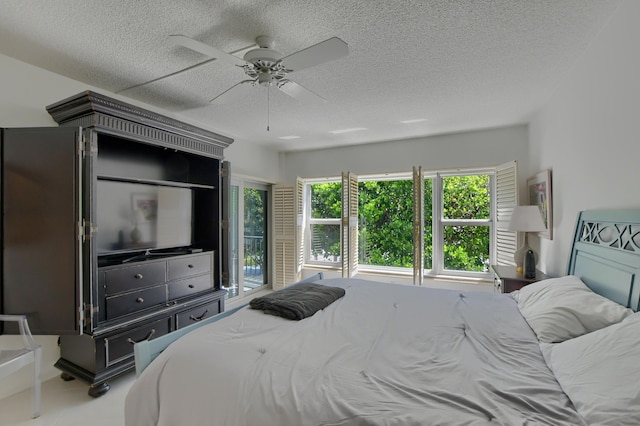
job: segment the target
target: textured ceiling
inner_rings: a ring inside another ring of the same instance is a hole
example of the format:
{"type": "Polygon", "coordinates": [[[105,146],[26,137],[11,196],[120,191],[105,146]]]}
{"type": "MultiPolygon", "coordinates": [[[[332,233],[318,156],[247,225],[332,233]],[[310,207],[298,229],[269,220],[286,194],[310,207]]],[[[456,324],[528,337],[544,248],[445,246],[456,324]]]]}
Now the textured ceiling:
{"type": "Polygon", "coordinates": [[[198,123],[241,142],[251,141],[280,150],[301,150],[347,144],[399,139],[525,123],[530,114],[546,101],[616,7],[618,0],[241,0],[219,1],[189,0],[1,0],[0,5],[0,53],[105,90],[162,108],[192,123],[198,123]],[[337,35],[349,45],[349,56],[288,75],[291,79],[330,101],[324,104],[304,103],[271,88],[267,115],[267,88],[253,87],[234,103],[213,105],[207,101],[246,77],[240,68],[216,61],[125,91],[209,59],[203,55],[172,43],[167,36],[180,33],[229,52],[251,45],[259,34],[275,38],[275,49],[287,55],[337,35]],[[333,134],[329,131],[350,128],[365,129],[349,133],[333,134]],[[284,140],[279,137],[293,135],[299,139],[284,140]],[[404,125],[402,120],[425,120],[404,125]]]}

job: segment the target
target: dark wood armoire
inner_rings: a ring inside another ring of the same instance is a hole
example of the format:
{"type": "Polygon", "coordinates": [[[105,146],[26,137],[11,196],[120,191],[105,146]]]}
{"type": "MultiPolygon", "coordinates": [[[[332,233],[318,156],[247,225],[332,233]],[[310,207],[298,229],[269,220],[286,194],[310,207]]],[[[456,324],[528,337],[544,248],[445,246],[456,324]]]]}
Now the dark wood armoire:
{"type": "Polygon", "coordinates": [[[134,368],[133,344],[143,339],[152,339],[224,310],[225,291],[221,287],[222,232],[221,225],[223,150],[231,143],[231,139],[88,90],[49,106],[47,110],[60,127],[2,129],[2,314],[26,313],[33,333],[59,335],[61,357],[56,363],[64,379],[81,378],[90,384],[89,395],[98,396],[109,390],[108,380],[134,368]]]}

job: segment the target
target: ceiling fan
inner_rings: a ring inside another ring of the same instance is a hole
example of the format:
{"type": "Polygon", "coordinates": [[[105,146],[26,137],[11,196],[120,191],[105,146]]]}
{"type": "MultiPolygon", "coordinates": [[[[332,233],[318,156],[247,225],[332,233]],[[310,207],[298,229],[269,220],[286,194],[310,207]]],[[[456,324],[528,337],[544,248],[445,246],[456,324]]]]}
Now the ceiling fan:
{"type": "Polygon", "coordinates": [[[249,78],[238,82],[209,101],[216,104],[231,102],[243,93],[241,86],[245,85],[275,87],[291,97],[304,101],[316,101],[327,102],[325,99],[306,88],[288,78],[288,74],[337,59],[348,54],[348,45],[338,37],[333,37],[294,53],[285,56],[281,53],[273,49],[274,43],[273,38],[266,36],[260,36],[255,39],[258,47],[247,51],[242,58],[183,35],[170,35],[170,39],[176,44],[201,53],[224,63],[240,67],[249,78]]]}

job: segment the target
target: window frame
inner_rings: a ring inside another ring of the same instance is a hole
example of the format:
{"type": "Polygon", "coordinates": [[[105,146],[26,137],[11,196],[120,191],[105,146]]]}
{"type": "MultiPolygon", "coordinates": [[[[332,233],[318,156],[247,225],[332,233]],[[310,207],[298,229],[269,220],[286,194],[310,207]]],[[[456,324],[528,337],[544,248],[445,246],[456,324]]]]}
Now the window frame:
{"type": "MultiPolygon", "coordinates": [[[[491,271],[466,271],[446,269],[444,265],[444,231],[446,226],[465,226],[488,227],[490,239],[489,246],[489,259],[494,262],[496,255],[496,232],[495,228],[496,208],[496,166],[465,169],[441,170],[422,171],[422,180],[431,179],[432,189],[432,265],[431,269],[423,269],[423,277],[434,278],[440,276],[480,279],[490,279],[491,271]],[[454,176],[469,176],[472,175],[489,175],[490,216],[486,219],[444,219],[444,205],[443,178],[454,176]]],[[[340,177],[326,177],[328,178],[303,179],[306,197],[305,237],[304,256],[304,266],[316,267],[321,266],[332,268],[339,270],[342,262],[323,262],[311,260],[310,234],[311,224],[334,224],[342,226],[341,219],[326,218],[322,219],[311,219],[310,190],[310,185],[320,183],[341,182],[340,177]]],[[[412,171],[405,172],[359,175],[358,182],[392,180],[412,180],[412,171]]],[[[358,265],[360,271],[367,272],[412,275],[412,268],[362,264],[358,265]]]]}
{"type": "Polygon", "coordinates": [[[329,183],[341,183],[341,177],[331,178],[329,177],[320,179],[303,179],[304,185],[304,210],[306,213],[304,231],[304,252],[303,256],[304,262],[302,266],[325,267],[341,269],[342,261],[340,257],[336,262],[322,261],[312,259],[312,246],[311,248],[312,234],[311,229],[313,225],[335,225],[339,226],[339,235],[342,234],[342,217],[332,218],[312,218],[311,191],[311,185],[329,183]]]}
{"type": "Polygon", "coordinates": [[[495,213],[495,168],[478,168],[476,169],[436,172],[432,174],[425,174],[424,178],[432,177],[432,194],[439,194],[433,197],[438,202],[433,202],[433,217],[432,221],[434,241],[432,241],[433,249],[433,266],[430,271],[430,275],[441,276],[452,276],[489,278],[492,275],[489,269],[483,272],[446,269],[444,265],[444,231],[446,226],[487,226],[489,229],[490,240],[489,247],[489,258],[493,262],[495,251],[495,235],[494,231],[495,213]],[[443,178],[455,176],[471,176],[474,175],[488,175],[490,180],[489,185],[491,189],[489,197],[490,201],[490,214],[488,219],[448,219],[444,218],[444,192],[443,178]],[[436,246],[438,254],[436,257],[436,246]]]}

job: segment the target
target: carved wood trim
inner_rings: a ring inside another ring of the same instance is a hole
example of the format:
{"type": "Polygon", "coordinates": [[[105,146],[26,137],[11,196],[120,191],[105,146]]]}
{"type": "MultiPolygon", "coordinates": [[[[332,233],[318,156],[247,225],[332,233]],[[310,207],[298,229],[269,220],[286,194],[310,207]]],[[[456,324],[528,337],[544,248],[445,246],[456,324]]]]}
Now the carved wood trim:
{"type": "Polygon", "coordinates": [[[195,153],[219,159],[223,159],[223,150],[232,143],[233,139],[191,125],[90,91],[87,91],[45,107],[50,115],[59,125],[70,126],[93,127],[103,132],[119,136],[129,137],[133,139],[173,149],[195,153]]]}

